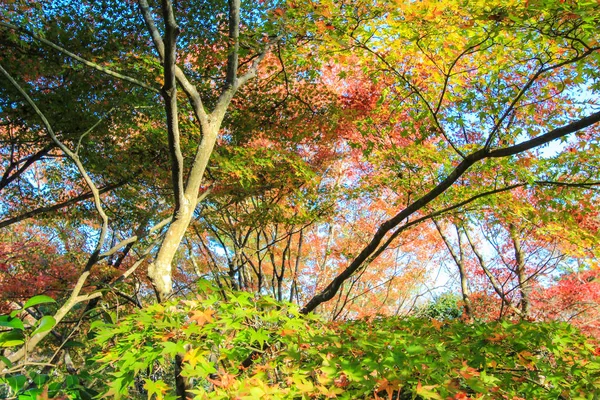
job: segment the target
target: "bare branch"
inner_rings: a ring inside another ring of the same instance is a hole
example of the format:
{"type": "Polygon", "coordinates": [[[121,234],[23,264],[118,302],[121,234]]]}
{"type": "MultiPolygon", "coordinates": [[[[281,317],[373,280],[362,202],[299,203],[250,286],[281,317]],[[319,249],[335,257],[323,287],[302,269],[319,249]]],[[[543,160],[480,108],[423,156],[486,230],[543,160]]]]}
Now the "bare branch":
{"type": "Polygon", "coordinates": [[[527,83],[523,86],[494,126],[484,146],[487,149],[491,148],[492,141],[499,131],[503,122],[513,111],[518,103],[525,94],[533,85],[537,80],[541,76],[547,72],[555,70],[566,65],[572,64],[577,62],[594,53],[599,48],[592,48],[585,52],[571,59],[565,60],[556,64],[548,66],[541,65],[539,69],[530,77],[527,83]]]}
{"type": "MultiPolygon", "coordinates": [[[[58,138],[54,132],[52,127],[43,113],[31,98],[6,70],[0,64],[0,71],[8,80],[34,110],[43,123],[48,134],[56,145],[60,148],[65,155],[71,159],[78,169],[91,192],[96,210],[101,220],[101,230],[94,251],[90,256],[75,286],[66,302],[62,305],[54,315],[56,323],[60,322],[73,307],[78,303],[92,299],[101,295],[100,293],[94,293],[87,295],[80,295],[82,288],[90,273],[91,268],[95,265],[98,260],[98,256],[104,243],[108,228],[108,218],[103,208],[100,197],[100,192],[88,174],[78,156],[63,144],[58,138]]],[[[14,362],[21,359],[42,340],[48,335],[50,331],[46,331],[37,334],[30,338],[27,344],[17,351],[8,357],[9,361],[14,362]]],[[[2,365],[0,361],[0,369],[2,365]]]]}
{"type": "Polygon", "coordinates": [[[512,303],[506,296],[506,295],[502,289],[501,286],[487,266],[485,259],[481,253],[477,248],[466,229],[462,229],[465,235],[470,246],[478,261],[480,266],[484,272],[491,284],[494,290],[504,304],[517,314],[517,315],[522,316],[522,312],[512,304],[512,303]]]}
{"type": "Polygon", "coordinates": [[[55,147],[55,143],[50,143],[40,150],[26,158],[15,162],[11,162],[11,164],[5,171],[0,181],[0,190],[2,190],[21,175],[33,164],[44,157],[46,155],[55,147]],[[16,168],[18,169],[11,174],[11,172],[16,168]],[[19,167],[18,165],[22,163],[24,164],[19,167]]]}
{"type": "MultiPolygon", "coordinates": [[[[99,255],[99,259],[103,259],[108,257],[114,254],[121,249],[140,240],[161,229],[169,224],[173,220],[173,216],[169,216],[151,227],[148,231],[143,234],[139,235],[134,235],[121,241],[105,252],[99,255]]],[[[196,205],[197,205],[201,202],[210,194],[212,189],[208,188],[200,197],[199,195],[196,205]]]]}

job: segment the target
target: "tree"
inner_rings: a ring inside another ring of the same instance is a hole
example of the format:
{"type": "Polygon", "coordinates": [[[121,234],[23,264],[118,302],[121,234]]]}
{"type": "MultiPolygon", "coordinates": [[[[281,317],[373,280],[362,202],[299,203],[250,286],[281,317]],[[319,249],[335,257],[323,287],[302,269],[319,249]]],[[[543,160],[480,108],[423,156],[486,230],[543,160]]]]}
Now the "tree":
{"type": "Polygon", "coordinates": [[[312,311],[320,304],[333,298],[343,283],[386,249],[393,240],[411,226],[432,216],[463,206],[484,196],[516,188],[535,180],[535,174],[552,175],[552,170],[527,170],[524,182],[512,175],[511,164],[542,146],[597,123],[600,116],[587,108],[574,105],[573,92],[565,87],[565,82],[585,82],[592,74],[589,68],[597,63],[597,42],[591,33],[592,10],[578,4],[555,2],[516,3],[508,7],[499,6],[500,14],[495,14],[491,4],[483,9],[472,9],[454,3],[427,2],[411,3],[399,8],[388,7],[384,2],[370,9],[361,3],[353,8],[328,4],[314,11],[316,31],[320,22],[335,14],[333,29],[328,31],[329,43],[341,53],[353,51],[364,59],[362,66],[381,81],[389,86],[382,99],[394,103],[397,119],[378,124],[378,120],[366,119],[361,126],[372,137],[393,132],[406,132],[428,152],[419,155],[418,161],[427,160],[429,180],[421,179],[423,187],[417,191],[409,190],[410,200],[378,228],[370,241],[329,285],[304,306],[303,312],[312,311]],[[479,191],[463,189],[477,185],[479,191]],[[431,140],[429,148],[421,143],[431,140]],[[531,126],[531,118],[540,125],[531,126]]]}
{"type": "MultiPolygon", "coordinates": [[[[51,237],[45,246],[80,265],[71,289],[51,312],[57,325],[74,309],[82,321],[113,293],[133,308],[150,301],[143,268],[160,303],[173,296],[174,279],[178,295],[189,295],[188,285],[202,274],[225,286],[292,299],[302,305],[302,313],[319,310],[332,318],[352,318],[377,312],[402,313],[427,276],[428,263],[439,261],[454,244],[443,238],[446,220],[460,221],[455,261],[485,264],[485,255],[478,257],[477,238],[469,235],[469,218],[482,210],[498,218],[486,220],[486,228],[498,227],[514,255],[511,279],[520,295],[502,301],[531,316],[538,288],[528,286],[533,272],[522,262],[529,245],[547,249],[543,234],[561,232],[561,251],[578,260],[595,260],[596,227],[590,213],[597,213],[598,93],[597,77],[600,45],[595,34],[598,21],[596,4],[554,0],[476,4],[457,2],[281,2],[161,1],[161,5],[107,0],[98,2],[11,3],[0,19],[2,94],[7,99],[1,110],[3,167],[0,189],[8,200],[0,224],[18,244],[33,234],[41,244],[41,232],[51,237]],[[506,200],[513,196],[524,201],[510,212],[540,218],[533,227],[507,212],[506,200]],[[542,151],[555,142],[557,155],[549,156],[542,151]],[[76,246],[67,231],[78,230],[76,246]],[[556,213],[536,213],[544,207],[556,213]],[[581,205],[588,214],[574,212],[581,205]]],[[[50,333],[39,331],[22,348],[6,357],[17,362],[50,333]]],[[[475,279],[467,266],[462,273],[465,286],[475,279]]],[[[503,287],[494,292],[506,297],[503,287]]]]}
{"type": "MultiPolygon", "coordinates": [[[[159,299],[164,300],[171,290],[171,264],[176,251],[190,222],[201,192],[202,179],[228,107],[237,90],[256,75],[258,66],[277,39],[266,36],[253,52],[242,51],[251,64],[238,74],[240,62],[240,35],[240,1],[230,1],[227,10],[228,28],[218,25],[207,40],[217,46],[222,46],[214,40],[226,32],[227,40],[220,50],[225,56],[225,60],[216,59],[213,68],[224,71],[221,79],[211,82],[218,85],[213,94],[201,95],[201,90],[206,90],[211,79],[201,80],[202,88],[187,78],[183,70],[175,64],[178,58],[177,43],[180,30],[176,22],[172,2],[162,2],[163,33],[155,22],[155,15],[146,1],[139,1],[137,13],[142,16],[162,68],[159,74],[148,74],[160,79],[162,88],[110,69],[110,64],[126,69],[128,60],[121,64],[122,58],[111,59],[112,53],[103,54],[105,58],[97,63],[86,58],[94,59],[94,50],[86,49],[89,54],[78,55],[67,49],[62,33],[72,28],[76,30],[82,27],[81,20],[87,11],[98,11],[92,17],[91,26],[105,32],[111,23],[106,24],[108,15],[114,20],[121,18],[134,18],[134,14],[120,5],[110,2],[60,6],[52,4],[47,7],[14,5],[8,17],[25,17],[24,23],[14,26],[14,20],[1,22],[9,45],[32,41],[50,47],[55,54],[68,57],[70,68],[79,68],[72,63],[80,63],[115,80],[113,88],[128,84],[143,88],[155,97],[160,94],[164,107],[172,186],[174,197],[171,219],[148,273],[159,299]],[[194,130],[201,136],[186,176],[180,133],[180,116],[177,85],[181,86],[188,99],[193,114],[194,130]],[[47,32],[57,33],[56,43],[45,38],[47,32]],[[210,112],[205,109],[205,102],[212,103],[210,112]],[[55,27],[53,19],[66,23],[55,27]],[[28,17],[31,26],[27,26],[28,17]]],[[[123,241],[103,254],[110,221],[100,196],[101,192],[85,165],[87,160],[79,154],[82,143],[89,130],[83,133],[76,142],[57,129],[55,122],[49,119],[42,107],[3,66],[4,83],[33,110],[36,119],[41,119],[45,130],[56,148],[75,166],[93,196],[95,207],[101,226],[97,235],[96,244],[70,297],[55,316],[57,322],[78,302],[89,300],[89,296],[78,295],[91,270],[97,263],[128,243],[123,241]]],[[[138,34],[130,34],[134,46],[129,55],[147,60],[150,53],[140,45],[138,34]],[[134,53],[141,49],[139,56],[134,53]]],[[[30,84],[41,90],[40,83],[48,78],[38,71],[30,84]]],[[[33,348],[47,333],[43,332],[29,340],[29,346],[33,348]]],[[[19,160],[7,165],[6,172],[19,167],[23,162],[19,160]]],[[[24,356],[23,350],[10,356],[12,362],[24,356]]],[[[114,36],[108,39],[115,43],[116,55],[122,51],[114,36]]],[[[23,60],[8,58],[12,66],[17,65],[23,60]]],[[[34,155],[24,161],[26,167],[27,161],[41,157],[34,155]]],[[[111,100],[100,98],[100,104],[111,100]]],[[[137,231],[145,231],[143,224],[137,231]]],[[[77,37],[85,38],[70,30],[77,37]]],[[[69,95],[74,94],[70,85],[69,95]]],[[[120,27],[113,32],[121,32],[120,27]]],[[[257,30],[250,34],[259,34],[257,30]]],[[[193,58],[187,61],[193,63],[193,58]]]]}

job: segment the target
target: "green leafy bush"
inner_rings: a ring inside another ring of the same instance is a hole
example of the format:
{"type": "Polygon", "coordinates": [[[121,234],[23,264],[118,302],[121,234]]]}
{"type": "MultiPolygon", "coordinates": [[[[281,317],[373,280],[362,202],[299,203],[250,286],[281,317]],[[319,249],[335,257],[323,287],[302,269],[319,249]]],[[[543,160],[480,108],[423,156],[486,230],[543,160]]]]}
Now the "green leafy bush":
{"type": "Polygon", "coordinates": [[[426,318],[431,318],[441,320],[451,320],[459,318],[463,315],[463,310],[460,304],[461,300],[455,293],[445,293],[438,296],[428,303],[420,307],[416,311],[416,316],[426,318]]]}
{"type": "MultiPolygon", "coordinates": [[[[85,387],[91,380],[85,371],[77,376],[72,374],[64,373],[53,364],[33,362],[25,362],[14,366],[7,357],[0,355],[0,398],[27,400],[32,400],[52,398],[65,398],[81,400],[92,399],[97,393],[85,387]]],[[[38,305],[55,303],[54,299],[44,295],[39,295],[31,298],[25,302],[22,308],[13,311],[8,315],[0,315],[0,349],[7,348],[11,351],[27,345],[29,339],[36,334],[46,332],[54,328],[56,323],[55,319],[49,315],[43,316],[29,327],[19,316],[24,314],[25,310],[38,305]]],[[[62,348],[68,348],[72,342],[63,343],[62,348]]]]}
{"type": "Polygon", "coordinates": [[[269,298],[256,299],[248,293],[228,293],[226,302],[215,288],[205,284],[198,298],[152,306],[131,315],[116,325],[98,324],[96,340],[103,348],[95,363],[96,374],[104,374],[105,396],[132,398],[139,394],[158,399],[174,398],[174,364],[178,353],[182,358],[182,375],[188,378],[193,388],[190,392],[200,399],[253,399],[260,398],[285,399],[331,398],[350,399],[370,398],[429,399],[464,398],[591,399],[600,389],[600,364],[597,347],[568,324],[501,323],[465,324],[457,320],[443,322],[427,319],[375,318],[328,325],[316,317],[300,315],[295,305],[277,303],[269,298]],[[251,359],[253,363],[245,368],[241,364],[251,359]]]}

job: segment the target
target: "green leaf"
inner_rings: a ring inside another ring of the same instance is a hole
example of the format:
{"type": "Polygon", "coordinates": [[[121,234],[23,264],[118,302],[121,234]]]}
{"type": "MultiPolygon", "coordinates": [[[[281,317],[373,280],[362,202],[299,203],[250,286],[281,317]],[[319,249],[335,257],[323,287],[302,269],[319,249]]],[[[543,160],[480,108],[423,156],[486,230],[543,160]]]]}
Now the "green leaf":
{"type": "Polygon", "coordinates": [[[436,392],[432,390],[438,386],[436,385],[423,386],[419,383],[417,386],[416,390],[416,394],[420,396],[425,399],[437,399],[441,400],[443,398],[436,392]]]}
{"type": "Polygon", "coordinates": [[[10,368],[12,367],[12,363],[7,357],[1,356],[0,357],[0,362],[4,363],[8,368],[10,368]]]}
{"type": "Polygon", "coordinates": [[[15,391],[17,392],[21,390],[27,382],[28,380],[26,376],[24,375],[15,375],[17,376],[12,376],[7,378],[6,380],[11,388],[15,391]]]}
{"type": "Polygon", "coordinates": [[[251,331],[250,335],[252,342],[256,341],[261,347],[261,349],[264,345],[264,343],[269,341],[269,335],[267,331],[261,328],[255,331],[251,331]]]}
{"type": "Polygon", "coordinates": [[[24,336],[21,330],[14,330],[0,334],[0,347],[10,347],[22,345],[24,342],[24,336]]]}
{"type": "Polygon", "coordinates": [[[8,316],[0,316],[0,326],[8,327],[17,329],[24,330],[24,326],[22,321],[18,318],[16,318],[8,316]]]}
{"type": "Polygon", "coordinates": [[[31,334],[31,336],[51,330],[56,324],[56,320],[51,316],[44,316],[38,321],[37,325],[37,329],[31,334]]]}
{"type": "Polygon", "coordinates": [[[77,341],[67,341],[63,346],[63,348],[85,348],[86,346],[85,344],[77,341]]]}
{"type": "Polygon", "coordinates": [[[408,346],[406,350],[408,354],[420,354],[425,352],[427,350],[422,346],[418,345],[414,345],[412,346],[408,346]]]}
{"type": "Polygon", "coordinates": [[[30,375],[30,379],[34,382],[36,386],[40,387],[45,384],[47,383],[50,378],[49,375],[45,374],[39,374],[33,371],[30,375]]]}
{"type": "Polygon", "coordinates": [[[73,375],[68,375],[66,378],[66,384],[68,388],[74,388],[78,386],[79,384],[79,379],[77,376],[73,375]]]}
{"type": "Polygon", "coordinates": [[[185,351],[184,343],[180,341],[179,341],[175,343],[171,342],[166,342],[162,343],[162,345],[164,349],[161,353],[161,355],[169,355],[174,356],[179,353],[185,353],[186,349],[185,351]]]}
{"type": "Polygon", "coordinates": [[[146,389],[148,393],[149,400],[154,395],[156,395],[156,399],[159,400],[164,398],[164,393],[167,391],[168,387],[162,380],[158,380],[155,382],[149,379],[144,379],[145,381],[144,389],[146,389]]]}
{"type": "Polygon", "coordinates": [[[99,320],[95,320],[90,324],[89,331],[93,331],[95,329],[105,327],[108,325],[106,322],[99,320]]]}
{"type": "Polygon", "coordinates": [[[45,295],[39,295],[31,298],[24,304],[23,309],[24,309],[35,306],[41,304],[52,303],[56,303],[56,301],[50,297],[45,295]]]}

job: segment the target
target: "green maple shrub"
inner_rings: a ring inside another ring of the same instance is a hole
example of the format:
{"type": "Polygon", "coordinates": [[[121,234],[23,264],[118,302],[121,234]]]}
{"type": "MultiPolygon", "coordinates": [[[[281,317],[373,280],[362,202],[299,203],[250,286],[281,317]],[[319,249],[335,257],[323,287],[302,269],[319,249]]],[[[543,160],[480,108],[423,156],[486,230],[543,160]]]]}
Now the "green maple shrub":
{"type": "Polygon", "coordinates": [[[436,297],[431,301],[416,309],[415,315],[419,317],[436,319],[439,320],[451,320],[461,318],[463,314],[463,310],[460,297],[453,293],[450,292],[444,293],[436,297]]]}
{"type": "MultiPolygon", "coordinates": [[[[14,365],[11,361],[0,352],[0,399],[39,400],[54,398],[80,400],[90,400],[99,393],[87,388],[94,378],[88,375],[87,371],[83,370],[78,373],[71,373],[58,366],[56,362],[59,351],[52,347],[48,347],[39,352],[34,352],[27,362],[14,365]],[[50,362],[39,362],[40,354],[48,358],[50,362]]],[[[32,324],[24,321],[25,310],[31,307],[37,307],[50,308],[56,303],[54,299],[45,295],[37,295],[27,300],[21,308],[12,311],[8,314],[0,316],[0,350],[16,351],[21,345],[27,347],[30,338],[41,332],[50,331],[56,327],[56,320],[51,315],[45,315],[32,324]]],[[[72,340],[67,340],[61,344],[60,349],[74,351],[86,346],[82,343],[72,340]]]]}
{"type": "Polygon", "coordinates": [[[105,383],[104,392],[106,396],[130,398],[138,396],[160,399],[175,398],[174,365],[178,354],[181,360],[181,374],[189,379],[192,394],[200,399],[304,399],[315,398],[366,399],[464,399],[468,398],[591,399],[600,391],[600,365],[599,350],[591,339],[584,337],[574,327],[559,323],[513,323],[509,322],[466,324],[457,320],[441,322],[434,319],[408,319],[379,317],[336,324],[327,323],[312,315],[302,316],[295,305],[278,303],[268,297],[258,298],[245,292],[224,293],[206,283],[196,298],[150,306],[126,317],[117,324],[97,324],[95,341],[102,348],[95,360],[95,372],[105,377],[97,382],[105,383]],[[251,365],[241,366],[251,358],[251,365]]]}

